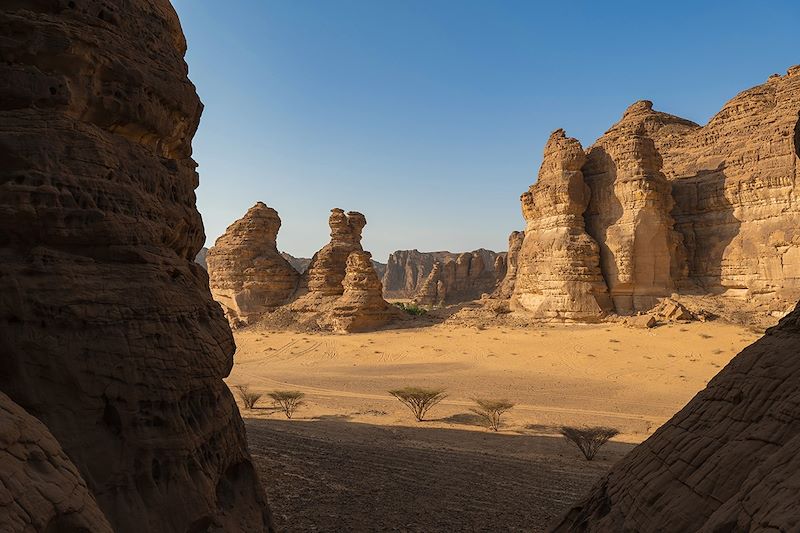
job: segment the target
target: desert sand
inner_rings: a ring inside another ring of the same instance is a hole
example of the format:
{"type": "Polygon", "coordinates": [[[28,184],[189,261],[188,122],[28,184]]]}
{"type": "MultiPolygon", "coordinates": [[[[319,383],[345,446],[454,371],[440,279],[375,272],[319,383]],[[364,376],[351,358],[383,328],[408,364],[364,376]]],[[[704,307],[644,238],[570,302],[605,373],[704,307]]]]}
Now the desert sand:
{"type": "Polygon", "coordinates": [[[573,503],[635,444],[641,442],[692,398],[736,353],[759,337],[758,333],[718,321],[668,324],[650,330],[634,329],[617,323],[589,325],[570,324],[480,328],[449,324],[344,335],[245,329],[235,332],[238,349],[228,385],[246,384],[259,393],[283,388],[304,391],[307,403],[289,421],[263,398],[255,410],[243,410],[251,453],[265,483],[279,530],[491,531],[542,530],[573,503]],[[560,425],[605,425],[622,432],[589,463],[557,433],[560,425]],[[408,385],[445,387],[449,397],[431,411],[427,420],[420,423],[387,390],[408,385]],[[518,404],[505,415],[500,433],[489,432],[469,410],[472,397],[508,398],[518,404]]]}

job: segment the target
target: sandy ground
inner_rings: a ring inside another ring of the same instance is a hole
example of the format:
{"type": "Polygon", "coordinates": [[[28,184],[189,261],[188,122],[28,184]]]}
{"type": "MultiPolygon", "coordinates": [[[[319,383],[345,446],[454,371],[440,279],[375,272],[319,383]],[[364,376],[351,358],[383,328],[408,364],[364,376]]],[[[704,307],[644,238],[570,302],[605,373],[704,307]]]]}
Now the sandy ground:
{"type": "Polygon", "coordinates": [[[475,328],[442,324],[428,327],[346,335],[242,330],[236,333],[238,349],[229,385],[248,384],[253,391],[289,389],[305,391],[307,404],[289,421],[265,400],[254,410],[243,410],[252,452],[263,477],[280,531],[540,531],[580,497],[616,461],[684,405],[730,358],[760,335],[738,326],[712,322],[666,325],[650,330],[633,329],[618,324],[475,328]],[[560,425],[601,425],[615,427],[622,433],[590,463],[556,433],[560,425]],[[387,390],[408,385],[446,387],[448,398],[432,410],[427,421],[419,423],[387,390]],[[475,397],[506,398],[516,403],[498,434],[487,431],[469,410],[475,397]]]}

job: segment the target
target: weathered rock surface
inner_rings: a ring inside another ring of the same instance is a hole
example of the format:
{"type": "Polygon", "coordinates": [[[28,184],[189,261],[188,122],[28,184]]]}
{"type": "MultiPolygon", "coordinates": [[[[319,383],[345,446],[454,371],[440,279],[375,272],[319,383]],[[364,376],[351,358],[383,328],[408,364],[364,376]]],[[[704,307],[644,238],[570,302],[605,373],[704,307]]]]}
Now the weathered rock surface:
{"type": "Polygon", "coordinates": [[[630,531],[645,532],[668,531],[796,531],[800,523],[800,507],[797,500],[800,466],[800,360],[796,355],[800,340],[800,309],[795,310],[762,338],[736,356],[694,399],[651,437],[626,456],[595,487],[586,500],[568,513],[553,531],[630,531]]]}
{"type": "Polygon", "coordinates": [[[439,274],[447,288],[448,304],[478,298],[485,292],[492,292],[498,283],[505,275],[505,253],[496,253],[489,250],[479,249],[472,252],[454,253],[445,251],[433,252],[420,252],[416,250],[399,250],[390,254],[383,279],[385,298],[424,298],[422,293],[424,284],[426,292],[431,285],[435,286],[440,278],[428,281],[435,263],[441,263],[439,274]],[[503,264],[501,271],[495,269],[503,264]]]}
{"type": "Polygon", "coordinates": [[[524,239],[525,234],[524,231],[513,231],[509,236],[508,243],[509,241],[508,250],[503,260],[504,264],[503,275],[494,295],[499,298],[510,298],[513,293],[515,288],[518,269],[519,255],[524,239]]]}
{"type": "Polygon", "coordinates": [[[214,299],[221,304],[229,321],[233,327],[248,325],[270,311],[288,302],[298,288],[301,276],[277,250],[277,237],[281,224],[278,212],[259,201],[241,218],[228,227],[225,233],[216,240],[215,244],[208,252],[206,260],[208,266],[209,284],[214,299]]]}
{"type": "MultiPolygon", "coordinates": [[[[34,485],[5,485],[15,502],[2,502],[48,513],[44,500],[27,499],[36,485],[56,511],[75,508],[74,525],[66,514],[52,523],[54,530],[71,525],[102,531],[105,527],[84,491],[82,479],[113,531],[262,531],[271,528],[265,497],[248,455],[242,421],[224,378],[230,371],[235,344],[219,306],[210,297],[206,272],[193,261],[205,238],[194,195],[198,180],[190,146],[202,109],[184,63],[185,42],[175,12],[167,0],[92,1],[76,2],[10,2],[0,9],[4,39],[0,40],[0,287],[0,391],[45,426],[75,468],[74,472],[49,437],[19,410],[11,413],[36,442],[11,434],[3,414],[3,453],[31,454],[32,464],[18,465],[34,485]]],[[[36,529],[39,517],[19,515],[25,524],[13,523],[11,531],[36,529]]]]}
{"type": "Polygon", "coordinates": [[[674,206],[670,183],[661,171],[662,161],[654,143],[637,118],[652,105],[648,102],[638,102],[629,108],[621,120],[607,132],[589,149],[583,171],[587,183],[591,190],[591,200],[585,214],[587,230],[600,245],[600,258],[605,279],[617,313],[626,314],[651,308],[660,298],[675,292],[677,282],[683,275],[683,253],[681,236],[674,231],[674,221],[670,214],[674,206]]]}
{"type": "Polygon", "coordinates": [[[42,423],[27,413],[4,394],[0,392],[0,530],[5,532],[20,531],[73,531],[112,532],[111,527],[77,469],[63,451],[56,440],[42,423]]]}
{"type": "MultiPolygon", "coordinates": [[[[792,67],[785,76],[772,76],[766,83],[739,94],[704,126],[653,109],[650,101],[639,101],[628,108],[621,120],[591,146],[580,169],[592,195],[584,214],[586,231],[600,246],[600,267],[616,312],[626,314],[646,311],[673,293],[688,295],[715,295],[735,299],[751,310],[779,313],[800,298],[800,209],[798,179],[800,144],[800,67],[792,67]]],[[[534,254],[524,254],[517,271],[538,270],[534,254]]],[[[564,231],[575,218],[551,221],[564,231]]],[[[523,204],[534,199],[536,184],[529,195],[523,195],[523,204]]],[[[561,274],[551,282],[568,281],[561,274]]],[[[532,246],[534,236],[525,239],[532,246]]],[[[535,221],[542,215],[531,213],[535,221]]]]}
{"type": "Polygon", "coordinates": [[[367,331],[385,325],[399,314],[397,310],[382,298],[382,285],[373,266],[370,253],[362,251],[354,251],[348,256],[346,264],[346,273],[343,282],[344,291],[341,297],[337,299],[333,307],[330,320],[334,331],[345,332],[367,331]]]}
{"type": "Polygon", "coordinates": [[[363,214],[352,211],[346,214],[342,209],[334,208],[329,218],[330,233],[331,241],[314,255],[304,276],[304,285],[308,290],[308,294],[313,298],[342,295],[344,291],[342,283],[345,276],[347,259],[352,251],[363,251],[361,244],[361,238],[363,229],[366,224],[366,219],[363,214]]]}
{"type": "Polygon", "coordinates": [[[311,262],[311,258],[299,257],[295,257],[290,254],[285,252],[281,252],[281,256],[299,273],[301,274],[305,273],[309,266],[311,262]]]}
{"type": "Polygon", "coordinates": [[[583,214],[589,203],[590,191],[584,180],[581,170],[587,158],[579,142],[566,136],[563,130],[557,130],[551,135],[545,148],[544,157],[537,182],[522,197],[522,210],[527,223],[522,244],[518,253],[516,279],[512,299],[512,308],[522,308],[536,318],[570,320],[591,320],[599,318],[613,309],[601,271],[598,244],[586,233],[583,214]]]}

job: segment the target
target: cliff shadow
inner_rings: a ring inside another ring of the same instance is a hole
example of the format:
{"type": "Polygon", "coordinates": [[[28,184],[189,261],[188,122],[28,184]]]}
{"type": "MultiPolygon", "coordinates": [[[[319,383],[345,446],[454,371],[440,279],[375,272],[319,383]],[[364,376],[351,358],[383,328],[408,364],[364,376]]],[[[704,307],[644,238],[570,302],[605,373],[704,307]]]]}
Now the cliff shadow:
{"type": "Polygon", "coordinates": [[[594,461],[585,461],[579,451],[562,438],[480,430],[435,427],[409,422],[409,426],[389,426],[340,420],[317,420],[245,419],[249,448],[270,500],[278,531],[384,531],[388,530],[417,531],[541,531],[587,493],[593,484],[634,446],[626,443],[609,442],[594,461]]]}
{"type": "Polygon", "coordinates": [[[735,207],[725,195],[726,185],[729,179],[723,163],[713,170],[700,170],[694,175],[672,179],[672,195],[675,203],[671,214],[675,221],[675,229],[683,236],[683,246],[686,256],[686,277],[679,287],[680,292],[720,294],[729,290],[739,290],[744,292],[748,289],[743,283],[738,285],[732,284],[730,276],[725,275],[725,253],[728,247],[739,234],[741,222],[734,214],[735,207]]]}

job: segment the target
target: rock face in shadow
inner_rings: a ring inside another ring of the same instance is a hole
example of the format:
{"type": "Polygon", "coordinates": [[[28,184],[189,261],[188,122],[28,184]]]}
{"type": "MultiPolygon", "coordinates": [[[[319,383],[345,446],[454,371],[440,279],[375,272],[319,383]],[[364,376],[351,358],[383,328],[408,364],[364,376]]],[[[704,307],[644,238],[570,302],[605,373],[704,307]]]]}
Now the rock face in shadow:
{"type": "Polygon", "coordinates": [[[382,298],[382,285],[373,266],[369,252],[359,251],[354,251],[347,257],[345,277],[342,284],[344,289],[342,296],[336,300],[331,315],[332,330],[340,332],[349,332],[366,331],[374,329],[390,322],[397,312],[382,298]]]}
{"type": "MultiPolygon", "coordinates": [[[[651,102],[641,101],[630,106],[621,119],[586,151],[586,159],[579,169],[592,194],[583,214],[586,231],[600,247],[600,267],[617,313],[630,314],[650,309],[662,299],[676,293],[690,295],[720,295],[734,306],[770,313],[781,313],[800,298],[800,208],[798,182],[800,131],[800,67],[792,67],[785,76],[772,76],[766,83],[740,93],[704,126],[653,109],[651,102]]],[[[518,267],[518,274],[527,270],[537,271],[535,255],[525,254],[518,267]]],[[[564,231],[573,221],[553,221],[564,231]]],[[[578,298],[573,308],[578,309],[583,305],[578,298]]],[[[523,204],[532,197],[523,195],[523,204]]]]}
{"type": "Polygon", "coordinates": [[[545,148],[544,157],[537,182],[522,197],[522,208],[527,224],[517,261],[516,277],[512,298],[512,309],[522,308],[536,318],[570,320],[590,320],[599,318],[613,309],[600,268],[599,246],[585,231],[583,214],[589,204],[590,190],[584,181],[581,169],[587,159],[577,139],[567,138],[563,130],[557,130],[551,135],[545,148]]]}
{"type": "Polygon", "coordinates": [[[679,260],[685,256],[680,235],[674,231],[674,221],[670,214],[674,206],[670,183],[661,171],[662,161],[654,142],[639,121],[639,116],[652,108],[651,102],[638,102],[630,107],[619,122],[607,132],[589,149],[583,170],[586,181],[592,191],[591,200],[585,215],[587,230],[600,245],[601,262],[606,282],[617,312],[627,314],[652,308],[660,298],[672,294],[682,273],[679,260]]]}
{"type": "Polygon", "coordinates": [[[287,303],[298,287],[300,275],[278,251],[276,241],[281,222],[277,212],[259,201],[243,217],[232,224],[207,253],[206,260],[208,267],[209,283],[213,298],[221,304],[230,323],[235,327],[248,324],[258,319],[265,313],[287,303]]]}
{"type": "Polygon", "coordinates": [[[800,508],[797,504],[800,438],[800,362],[796,350],[800,343],[800,309],[795,310],[762,338],[741,352],[696,396],[675,416],[616,465],[594,488],[586,500],[571,510],[553,530],[578,532],[603,531],[751,531],[761,529],[792,532],[800,523],[800,508]]]}
{"type": "Polygon", "coordinates": [[[422,303],[456,303],[478,298],[484,293],[494,291],[498,283],[506,275],[505,254],[483,249],[479,249],[472,252],[454,253],[445,251],[433,252],[420,252],[416,250],[399,250],[390,254],[383,279],[385,297],[402,299],[411,298],[422,303]],[[430,295],[431,287],[436,287],[440,280],[443,288],[438,295],[430,295]],[[436,273],[432,273],[437,262],[441,265],[436,273]]]}
{"type": "Polygon", "coordinates": [[[71,531],[112,532],[112,529],[77,469],[63,451],[57,441],[42,423],[30,415],[0,392],[0,530],[5,532],[20,531],[71,531]]]}
{"type": "MultiPolygon", "coordinates": [[[[31,453],[34,462],[52,458],[39,480],[52,479],[46,498],[61,506],[78,506],[75,525],[101,531],[106,528],[84,491],[83,482],[112,529],[117,532],[204,531],[209,529],[263,531],[271,528],[264,494],[248,456],[242,420],[223,378],[230,372],[235,343],[219,306],[211,299],[206,272],[193,261],[204,240],[202,223],[195,206],[196,164],[191,158],[191,143],[202,109],[183,59],[186,46],[175,11],[166,0],[92,1],[75,2],[13,2],[0,10],[4,38],[0,43],[0,161],[0,391],[46,427],[53,439],[18,411],[2,412],[3,452],[31,453]],[[14,449],[20,438],[7,433],[9,416],[31,427],[36,441],[14,449]]],[[[25,508],[40,509],[39,504],[14,493],[25,508]]],[[[72,523],[57,521],[52,530],[63,530],[72,523]]],[[[28,517],[30,529],[38,518],[28,517]]]]}

